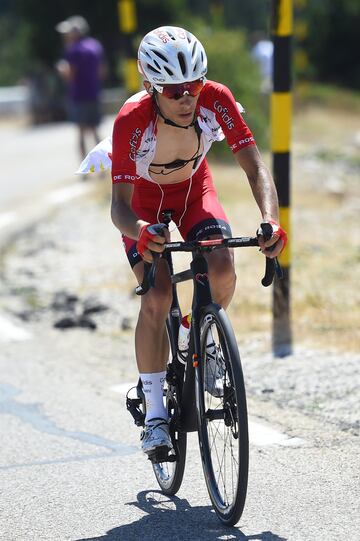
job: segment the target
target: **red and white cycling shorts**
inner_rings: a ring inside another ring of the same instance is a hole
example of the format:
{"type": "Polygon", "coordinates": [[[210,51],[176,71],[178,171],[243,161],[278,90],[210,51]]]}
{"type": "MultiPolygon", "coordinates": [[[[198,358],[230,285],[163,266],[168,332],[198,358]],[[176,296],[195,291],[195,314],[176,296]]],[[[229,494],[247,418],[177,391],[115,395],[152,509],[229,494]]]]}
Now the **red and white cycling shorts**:
{"type": "MultiPolygon", "coordinates": [[[[209,167],[205,159],[202,164],[192,178],[176,183],[158,185],[142,178],[136,179],[132,200],[132,208],[137,217],[152,224],[161,222],[162,217],[161,212],[165,210],[173,210],[172,218],[184,240],[198,240],[206,238],[214,234],[220,234],[225,237],[231,237],[231,230],[228,219],[218,199],[209,167]]],[[[137,252],[135,240],[123,235],[124,246],[130,263],[132,267],[143,259],[137,252]]]]}

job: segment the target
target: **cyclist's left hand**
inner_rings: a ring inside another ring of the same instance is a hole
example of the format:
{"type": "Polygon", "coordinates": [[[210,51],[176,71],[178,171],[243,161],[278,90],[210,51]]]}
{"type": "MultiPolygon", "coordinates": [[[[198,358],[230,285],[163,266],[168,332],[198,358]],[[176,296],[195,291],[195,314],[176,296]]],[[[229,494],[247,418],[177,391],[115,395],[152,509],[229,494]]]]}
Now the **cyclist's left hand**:
{"type": "Polygon", "coordinates": [[[170,237],[168,229],[166,225],[162,223],[151,224],[144,222],[140,229],[138,241],[136,242],[137,251],[146,262],[153,263],[153,257],[151,251],[161,254],[164,250],[164,244],[170,240],[170,237]]]}
{"type": "Polygon", "coordinates": [[[287,242],[287,234],[278,223],[272,220],[269,220],[268,223],[270,223],[272,227],[273,231],[271,238],[269,240],[265,241],[260,228],[258,239],[260,248],[262,252],[266,257],[273,258],[277,257],[281,253],[285,247],[287,242]]]}

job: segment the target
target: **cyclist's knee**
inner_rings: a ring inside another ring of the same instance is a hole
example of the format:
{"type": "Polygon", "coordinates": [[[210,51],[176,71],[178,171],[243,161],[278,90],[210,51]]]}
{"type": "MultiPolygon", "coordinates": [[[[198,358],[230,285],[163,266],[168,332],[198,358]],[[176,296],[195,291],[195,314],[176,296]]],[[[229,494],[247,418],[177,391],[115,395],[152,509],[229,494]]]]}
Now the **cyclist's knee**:
{"type": "Polygon", "coordinates": [[[151,289],[142,299],[141,306],[141,314],[151,323],[155,321],[157,325],[161,321],[165,321],[171,306],[172,298],[172,291],[170,281],[169,283],[156,285],[156,287],[151,289]]]}
{"type": "Polygon", "coordinates": [[[211,275],[212,280],[226,287],[226,286],[231,287],[235,284],[236,280],[235,268],[234,267],[233,251],[229,249],[221,249],[223,250],[218,250],[211,253],[209,259],[209,267],[211,275]]]}
{"type": "Polygon", "coordinates": [[[147,298],[142,299],[141,307],[140,311],[142,316],[146,318],[146,320],[150,322],[150,324],[154,323],[157,325],[161,322],[165,321],[171,306],[171,290],[161,290],[157,289],[156,291],[152,289],[151,293],[147,293],[147,298]]]}

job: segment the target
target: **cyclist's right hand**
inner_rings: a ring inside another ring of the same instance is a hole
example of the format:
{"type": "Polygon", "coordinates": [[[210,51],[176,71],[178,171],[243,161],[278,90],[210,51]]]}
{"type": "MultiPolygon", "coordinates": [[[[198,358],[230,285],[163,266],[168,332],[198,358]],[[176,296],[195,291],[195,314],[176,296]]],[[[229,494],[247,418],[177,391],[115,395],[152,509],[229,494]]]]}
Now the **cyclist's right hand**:
{"type": "Polygon", "coordinates": [[[151,263],[153,260],[151,253],[151,251],[159,253],[163,252],[164,248],[164,243],[169,240],[169,232],[167,226],[164,224],[153,224],[145,223],[141,227],[139,234],[138,240],[136,245],[137,251],[141,256],[144,260],[151,263]]]}

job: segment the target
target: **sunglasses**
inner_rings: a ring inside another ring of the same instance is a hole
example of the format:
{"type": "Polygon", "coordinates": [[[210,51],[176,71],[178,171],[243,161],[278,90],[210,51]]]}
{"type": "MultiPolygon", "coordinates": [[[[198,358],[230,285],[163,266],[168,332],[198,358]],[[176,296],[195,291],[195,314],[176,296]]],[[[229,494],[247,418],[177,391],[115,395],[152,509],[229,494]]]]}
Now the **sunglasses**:
{"type": "Polygon", "coordinates": [[[195,97],[200,93],[206,81],[205,77],[197,80],[180,84],[166,84],[161,86],[153,84],[153,86],[156,90],[158,92],[167,98],[171,99],[178,100],[185,95],[189,95],[195,97]]]}

